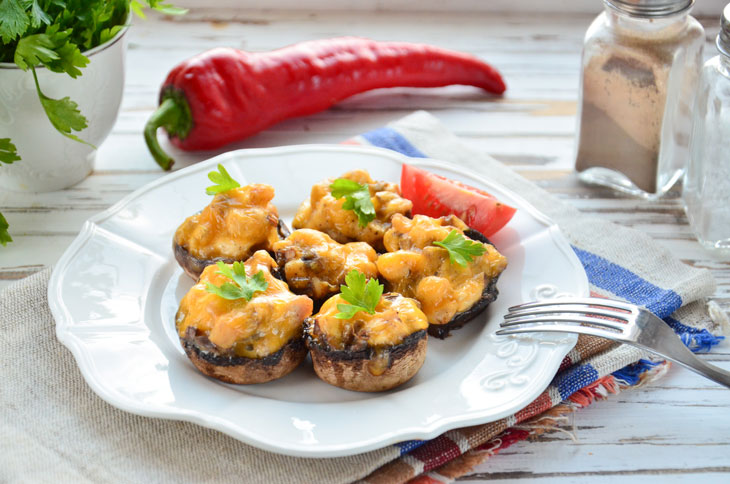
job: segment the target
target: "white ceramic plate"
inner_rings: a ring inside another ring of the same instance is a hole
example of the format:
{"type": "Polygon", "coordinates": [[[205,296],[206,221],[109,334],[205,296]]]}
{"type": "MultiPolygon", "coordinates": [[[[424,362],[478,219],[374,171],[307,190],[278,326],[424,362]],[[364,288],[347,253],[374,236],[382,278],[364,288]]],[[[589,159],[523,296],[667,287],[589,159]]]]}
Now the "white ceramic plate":
{"type": "Polygon", "coordinates": [[[242,441],[267,450],[291,455],[325,457],[355,454],[405,440],[432,438],[449,429],[496,420],[518,411],[541,393],[555,374],[563,357],[575,344],[576,336],[541,336],[541,340],[495,336],[495,331],[507,307],[549,293],[589,294],[584,269],[555,225],[516,195],[488,181],[441,162],[405,157],[391,151],[364,147],[307,145],[231,152],[171,174],[131,194],[105,212],[90,219],[56,266],[49,285],[49,302],[57,323],[57,338],[71,350],[87,382],[100,397],[116,407],[141,415],[190,421],[221,431],[242,441]],[[193,367],[181,348],[173,325],[178,302],[193,283],[175,263],[171,248],[173,231],[185,218],[205,206],[210,199],[203,191],[210,184],[206,176],[219,162],[242,184],[261,182],[274,185],[280,216],[288,223],[314,183],[356,168],[366,168],[375,179],[397,181],[404,161],[483,189],[519,209],[510,224],[491,239],[510,263],[497,284],[501,295],[484,313],[444,341],[430,338],[425,365],[409,383],[386,393],[362,394],[333,387],[317,379],[308,360],[288,376],[270,383],[245,386],[227,385],[204,376],[193,367]]]}

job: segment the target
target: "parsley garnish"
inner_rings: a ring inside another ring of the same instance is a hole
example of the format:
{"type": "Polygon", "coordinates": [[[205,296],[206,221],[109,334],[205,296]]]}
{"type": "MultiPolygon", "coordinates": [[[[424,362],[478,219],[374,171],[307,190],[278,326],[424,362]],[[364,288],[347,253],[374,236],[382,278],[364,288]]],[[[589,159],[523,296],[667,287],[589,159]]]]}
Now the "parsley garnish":
{"type": "Polygon", "coordinates": [[[340,312],[335,315],[335,318],[342,319],[350,319],[358,312],[363,311],[371,314],[375,314],[375,309],[383,292],[384,286],[378,283],[377,279],[372,278],[366,281],[366,276],[357,270],[351,270],[347,275],[345,280],[347,284],[340,287],[341,291],[340,297],[350,304],[338,304],[337,308],[340,312]]]}
{"type": "Polygon", "coordinates": [[[250,301],[256,292],[261,292],[267,289],[268,285],[261,270],[252,277],[247,277],[245,270],[245,265],[241,262],[235,262],[230,266],[219,260],[216,265],[219,269],[218,273],[223,275],[232,280],[234,282],[225,282],[220,286],[216,286],[209,282],[206,285],[206,290],[223,298],[230,300],[234,300],[243,298],[250,301]]]}
{"type": "Polygon", "coordinates": [[[3,215],[0,212],[0,245],[5,246],[7,243],[13,241],[8,231],[9,225],[3,215]]]}
{"type": "Polygon", "coordinates": [[[367,184],[360,184],[352,180],[343,178],[339,178],[330,185],[331,194],[336,200],[345,197],[345,202],[342,207],[344,210],[353,210],[357,216],[360,227],[365,227],[371,221],[375,219],[375,209],[372,203],[369,188],[367,184]]]}
{"type": "Polygon", "coordinates": [[[218,163],[218,172],[213,171],[208,174],[208,178],[215,184],[206,188],[206,194],[211,195],[216,195],[241,186],[235,179],[233,179],[222,165],[218,163]]]}
{"type": "Polygon", "coordinates": [[[469,240],[457,231],[452,229],[445,239],[441,241],[433,242],[433,244],[441,247],[447,250],[452,264],[457,264],[464,267],[475,258],[482,255],[487,251],[483,244],[469,240]]]}

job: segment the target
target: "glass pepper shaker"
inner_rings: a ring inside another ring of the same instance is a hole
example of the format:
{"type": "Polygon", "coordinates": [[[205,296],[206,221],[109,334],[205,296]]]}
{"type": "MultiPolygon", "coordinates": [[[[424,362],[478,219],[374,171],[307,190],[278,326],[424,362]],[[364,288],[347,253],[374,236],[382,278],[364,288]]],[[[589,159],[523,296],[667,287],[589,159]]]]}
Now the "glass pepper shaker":
{"type": "Polygon", "coordinates": [[[729,145],[730,141],[730,3],[725,7],[721,20],[721,30],[717,38],[716,43],[719,54],[706,62],[702,69],[694,111],[694,116],[690,147],[690,157],[684,182],[683,199],[689,222],[699,241],[705,246],[712,249],[719,249],[730,254],[730,149],[729,145]]]}
{"type": "Polygon", "coordinates": [[[656,198],[668,191],[683,174],[688,154],[691,114],[698,74],[702,65],[703,27],[688,14],[695,0],[604,0],[604,10],[589,27],[584,42],[575,167],[582,181],[603,185],[644,198],[656,198]]]}

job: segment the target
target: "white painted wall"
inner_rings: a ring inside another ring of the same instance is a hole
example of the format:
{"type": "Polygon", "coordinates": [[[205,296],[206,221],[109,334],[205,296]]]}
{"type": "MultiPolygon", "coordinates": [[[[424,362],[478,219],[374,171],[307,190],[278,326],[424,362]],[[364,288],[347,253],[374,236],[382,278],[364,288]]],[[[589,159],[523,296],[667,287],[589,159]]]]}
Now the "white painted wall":
{"type": "MultiPolygon", "coordinates": [[[[466,12],[470,11],[489,12],[560,13],[598,13],[602,8],[603,0],[208,0],[176,0],[171,3],[189,8],[202,7],[215,7],[236,8],[252,10],[271,10],[280,9],[305,10],[409,11],[439,11],[466,12]]],[[[726,0],[696,0],[693,11],[694,15],[719,16],[723,8],[729,2],[726,0]]]]}

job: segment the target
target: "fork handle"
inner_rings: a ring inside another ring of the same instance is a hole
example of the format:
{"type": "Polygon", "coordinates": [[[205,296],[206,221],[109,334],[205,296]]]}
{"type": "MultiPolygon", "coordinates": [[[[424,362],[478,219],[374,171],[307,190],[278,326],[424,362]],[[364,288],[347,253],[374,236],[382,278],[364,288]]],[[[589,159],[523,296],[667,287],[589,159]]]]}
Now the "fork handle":
{"type": "MultiPolygon", "coordinates": [[[[656,346],[656,350],[664,352],[659,354],[709,379],[726,387],[730,388],[730,372],[708,363],[698,357],[693,353],[683,344],[679,338],[672,334],[673,338],[661,340],[661,344],[656,346]]],[[[641,346],[646,349],[651,349],[645,346],[641,346]]]]}
{"type": "Polygon", "coordinates": [[[675,361],[685,367],[715,382],[730,388],[730,372],[727,371],[705,362],[701,359],[692,355],[694,357],[683,360],[676,358],[675,361]]]}

